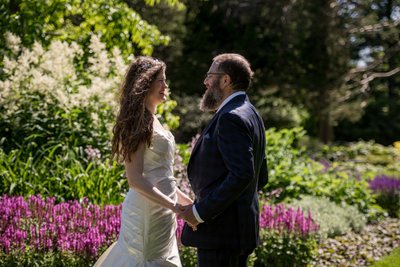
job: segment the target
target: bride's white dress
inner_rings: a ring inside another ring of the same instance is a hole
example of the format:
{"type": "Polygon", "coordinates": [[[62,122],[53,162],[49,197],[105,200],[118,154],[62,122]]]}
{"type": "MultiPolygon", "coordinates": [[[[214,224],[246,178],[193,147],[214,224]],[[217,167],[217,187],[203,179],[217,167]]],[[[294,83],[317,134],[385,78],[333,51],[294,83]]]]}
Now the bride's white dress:
{"type": "MultiPolygon", "coordinates": [[[[170,210],[160,206],[143,196],[131,187],[122,205],[122,213],[120,234],[118,240],[108,248],[102,256],[96,261],[95,267],[99,266],[122,267],[148,267],[181,266],[175,233],[177,225],[175,214],[170,210]]],[[[144,159],[144,178],[148,180],[162,192],[176,201],[176,183],[173,173],[173,165],[175,149],[175,144],[173,135],[168,131],[163,128],[155,118],[153,130],[152,144],[150,148],[146,148],[144,159]]]]}

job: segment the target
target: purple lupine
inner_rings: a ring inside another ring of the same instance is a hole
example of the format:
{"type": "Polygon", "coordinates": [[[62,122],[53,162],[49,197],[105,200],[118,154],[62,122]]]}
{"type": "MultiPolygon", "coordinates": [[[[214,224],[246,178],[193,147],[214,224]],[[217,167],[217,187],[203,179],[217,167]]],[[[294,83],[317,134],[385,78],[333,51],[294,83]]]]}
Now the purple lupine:
{"type": "Polygon", "coordinates": [[[374,192],[379,193],[391,193],[400,192],[400,179],[394,177],[384,176],[376,176],[374,179],[369,182],[370,187],[374,192]]]}
{"type": "Polygon", "coordinates": [[[389,216],[398,218],[400,215],[399,211],[400,209],[400,179],[394,177],[384,176],[376,176],[373,180],[369,182],[370,188],[376,193],[377,197],[377,203],[382,207],[388,211],[389,216]]]}

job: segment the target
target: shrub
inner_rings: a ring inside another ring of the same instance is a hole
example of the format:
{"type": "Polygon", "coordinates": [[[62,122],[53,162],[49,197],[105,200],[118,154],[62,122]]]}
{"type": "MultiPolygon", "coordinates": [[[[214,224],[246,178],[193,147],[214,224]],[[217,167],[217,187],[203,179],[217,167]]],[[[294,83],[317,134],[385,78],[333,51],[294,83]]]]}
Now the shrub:
{"type": "Polygon", "coordinates": [[[254,266],[275,266],[279,267],[296,266],[307,266],[311,262],[315,255],[317,246],[315,236],[318,231],[319,227],[314,221],[310,213],[306,217],[300,209],[295,210],[291,208],[286,209],[282,203],[274,207],[270,206],[263,206],[260,217],[261,239],[261,245],[255,251],[255,259],[254,266]]]}
{"type": "Polygon", "coordinates": [[[372,180],[370,181],[369,185],[376,195],[376,198],[379,205],[386,209],[391,217],[400,217],[400,179],[392,177],[384,176],[377,176],[372,180]]]}
{"type": "Polygon", "coordinates": [[[279,130],[272,129],[266,130],[266,137],[267,143],[266,150],[269,172],[269,182],[263,190],[265,192],[271,192],[275,190],[280,190],[280,194],[275,198],[271,199],[271,203],[288,202],[293,199],[297,199],[302,195],[313,195],[322,197],[326,197],[337,203],[346,202],[347,204],[356,206],[358,210],[368,215],[371,220],[380,214],[379,208],[375,203],[372,192],[369,188],[368,183],[364,180],[360,180],[358,176],[351,172],[342,171],[329,168],[310,158],[306,152],[305,148],[300,145],[305,133],[304,129],[298,128],[279,130]]]}
{"type": "Polygon", "coordinates": [[[333,237],[338,235],[342,235],[351,230],[359,232],[366,226],[366,218],[356,207],[350,206],[344,203],[340,205],[337,204],[324,197],[305,196],[300,200],[291,202],[290,206],[299,206],[303,210],[307,210],[311,212],[315,221],[320,225],[319,235],[324,238],[329,237],[333,237]]]}
{"type": "Polygon", "coordinates": [[[179,249],[179,253],[182,265],[182,266],[187,267],[197,267],[197,255],[196,248],[190,247],[180,246],[179,249]]]}
{"type": "MultiPolygon", "coordinates": [[[[20,38],[8,33],[8,44],[13,46],[13,52],[4,57],[0,86],[1,90],[0,99],[0,142],[2,149],[0,153],[0,171],[1,183],[0,193],[23,195],[35,194],[54,195],[59,200],[90,198],[94,203],[119,203],[122,199],[123,187],[127,183],[122,176],[122,168],[109,160],[110,150],[111,130],[117,108],[115,94],[127,67],[118,49],[114,49],[109,53],[96,36],[91,37],[90,54],[85,55],[76,43],[53,41],[47,50],[36,42],[31,49],[18,46],[20,38]]],[[[159,106],[160,120],[171,128],[178,127],[179,119],[170,112],[177,104],[172,99],[159,106]]]]}
{"type": "MultiPolygon", "coordinates": [[[[312,260],[316,252],[316,241],[315,237],[318,230],[318,225],[314,222],[310,213],[306,217],[301,210],[295,210],[291,208],[286,209],[283,204],[275,206],[263,206],[260,216],[260,232],[261,244],[250,256],[248,262],[248,266],[280,266],[284,267],[291,266],[307,266],[312,260]]],[[[183,266],[193,267],[197,266],[197,258],[195,248],[180,246],[180,255],[183,266]]],[[[183,226],[183,220],[178,220],[177,236],[179,240],[183,226]]]]}
{"type": "Polygon", "coordinates": [[[360,142],[349,143],[345,145],[320,145],[312,148],[312,154],[315,159],[327,161],[330,163],[332,169],[339,171],[343,171],[352,172],[359,177],[365,179],[371,179],[378,175],[400,176],[400,167],[398,163],[400,159],[400,151],[394,147],[390,146],[384,146],[371,141],[366,142],[364,141],[358,141],[360,142]]]}
{"type": "MultiPolygon", "coordinates": [[[[18,46],[10,56],[5,56],[3,62],[3,74],[0,83],[1,92],[0,103],[0,135],[6,137],[1,140],[2,146],[6,151],[22,148],[28,143],[35,142],[38,150],[44,145],[52,141],[65,144],[72,148],[78,146],[85,147],[89,145],[99,150],[103,159],[109,156],[110,147],[109,143],[111,130],[118,106],[116,99],[116,93],[127,67],[118,49],[112,49],[110,53],[106,50],[105,45],[99,41],[99,37],[92,35],[89,54],[84,54],[77,44],[58,41],[53,41],[48,49],[44,49],[39,43],[35,43],[31,49],[18,46]]],[[[178,127],[179,119],[170,112],[176,105],[176,101],[170,100],[159,106],[162,121],[172,128],[178,127]]],[[[19,37],[9,34],[8,43],[18,43],[19,37]]]]}

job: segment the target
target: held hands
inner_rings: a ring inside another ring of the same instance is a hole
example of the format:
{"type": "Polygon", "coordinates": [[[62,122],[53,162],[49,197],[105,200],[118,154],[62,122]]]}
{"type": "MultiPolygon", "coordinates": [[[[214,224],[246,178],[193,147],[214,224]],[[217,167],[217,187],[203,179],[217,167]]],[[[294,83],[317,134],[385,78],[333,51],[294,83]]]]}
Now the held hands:
{"type": "Polygon", "coordinates": [[[174,211],[178,216],[178,218],[185,220],[191,228],[195,231],[197,230],[197,226],[199,223],[194,215],[192,209],[192,205],[194,204],[188,204],[190,205],[183,206],[177,203],[174,207],[174,211]]]}

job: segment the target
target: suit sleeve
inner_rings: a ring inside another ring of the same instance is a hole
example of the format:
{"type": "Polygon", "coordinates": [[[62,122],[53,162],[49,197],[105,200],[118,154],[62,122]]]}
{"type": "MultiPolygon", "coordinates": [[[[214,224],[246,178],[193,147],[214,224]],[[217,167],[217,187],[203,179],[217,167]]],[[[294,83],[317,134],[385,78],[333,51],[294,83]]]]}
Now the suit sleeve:
{"type": "Polygon", "coordinates": [[[258,190],[262,190],[268,182],[268,176],[267,159],[265,158],[264,157],[261,167],[258,182],[258,190]]]}
{"type": "Polygon", "coordinates": [[[248,186],[254,182],[255,176],[253,150],[253,142],[252,138],[253,134],[238,115],[228,113],[221,115],[218,124],[217,145],[228,171],[228,173],[220,185],[204,198],[200,202],[196,203],[196,208],[201,218],[205,221],[212,219],[224,211],[231,203],[235,201],[248,186]]]}

